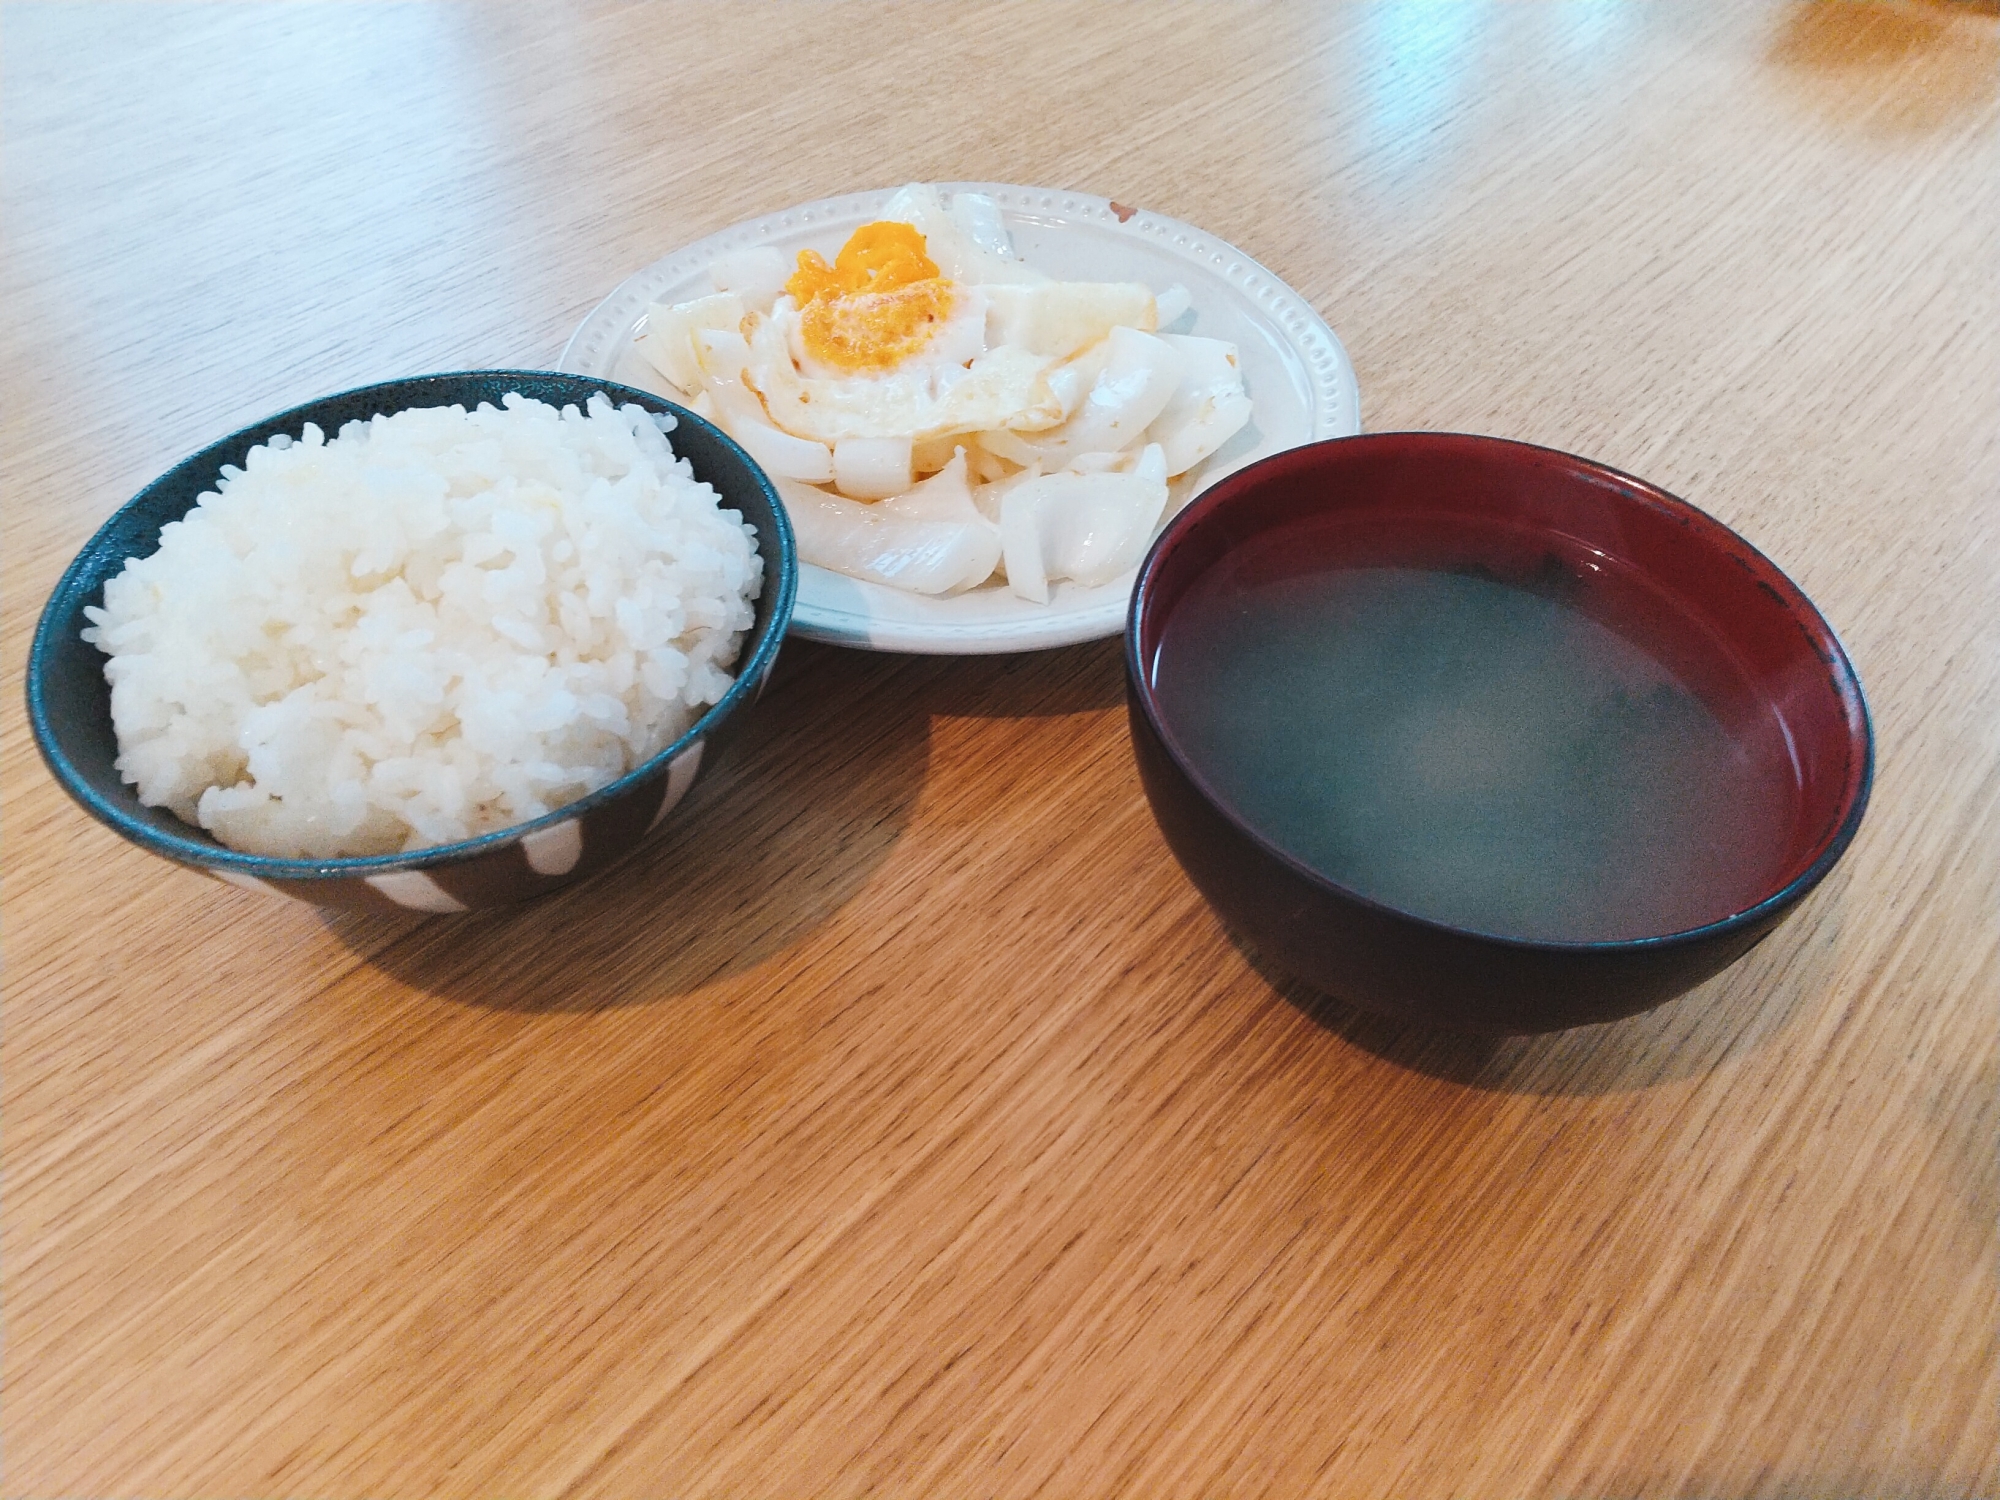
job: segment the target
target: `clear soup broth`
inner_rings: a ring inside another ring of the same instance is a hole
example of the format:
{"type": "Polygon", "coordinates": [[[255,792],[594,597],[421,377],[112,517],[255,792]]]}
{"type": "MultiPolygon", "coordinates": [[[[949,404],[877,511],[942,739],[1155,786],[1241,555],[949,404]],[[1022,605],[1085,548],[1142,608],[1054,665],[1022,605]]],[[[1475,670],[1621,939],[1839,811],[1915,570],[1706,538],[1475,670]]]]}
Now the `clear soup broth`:
{"type": "Polygon", "coordinates": [[[1781,725],[1716,639],[1684,624],[1675,629],[1672,665],[1642,643],[1665,602],[1606,558],[1549,554],[1492,566],[1508,546],[1470,547],[1463,531],[1417,525],[1394,544],[1329,545],[1325,522],[1309,521],[1270,531],[1208,568],[1173,605],[1152,670],[1165,726],[1217,793],[1269,841],[1341,885],[1416,916],[1499,936],[1564,942],[1667,935],[1726,917],[1764,894],[1800,806],[1781,725]]]}

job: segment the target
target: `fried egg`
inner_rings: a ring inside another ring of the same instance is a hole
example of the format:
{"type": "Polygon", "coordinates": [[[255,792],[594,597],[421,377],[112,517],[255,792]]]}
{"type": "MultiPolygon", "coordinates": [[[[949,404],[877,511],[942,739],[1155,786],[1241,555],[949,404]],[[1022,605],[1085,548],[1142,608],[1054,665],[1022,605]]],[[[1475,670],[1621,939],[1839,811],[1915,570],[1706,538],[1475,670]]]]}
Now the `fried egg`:
{"type": "MultiPolygon", "coordinates": [[[[768,318],[752,328],[746,379],[762,398],[773,423],[790,434],[831,446],[949,437],[988,412],[1037,407],[1036,368],[1017,360],[979,363],[987,351],[987,294],[983,288],[946,277],[928,253],[928,238],[907,222],[877,221],[857,229],[831,263],[807,249],[768,318]]],[[[849,465],[868,476],[846,494],[865,499],[884,498],[871,463],[849,465]]]]}
{"type": "Polygon", "coordinates": [[[822,378],[801,373],[791,354],[788,323],[779,308],[769,320],[754,320],[744,378],[761,398],[772,423],[788,433],[832,446],[848,439],[906,437],[916,442],[992,428],[1035,432],[1061,422],[1067,413],[1047,377],[1055,361],[1011,346],[981,351],[966,364],[909,360],[878,374],[822,378]]]}
{"type": "Polygon", "coordinates": [[[1158,297],[1138,282],[1056,282],[1015,255],[994,202],[914,184],[895,193],[878,220],[858,228],[831,259],[807,249],[790,269],[773,249],[731,252],[710,266],[715,295],[650,308],[640,352],[771,474],[792,515],[803,560],[870,581],[933,596],[979,585],[1000,570],[1015,593],[1046,604],[1056,579],[1103,584],[1134,566],[1167,505],[1167,481],[1207,457],[1249,420],[1250,405],[1233,345],[1157,331],[1187,314],[1189,294],[1177,285],[1158,297]]]}
{"type": "Polygon", "coordinates": [[[852,381],[878,378],[886,374],[962,369],[988,348],[986,291],[934,279],[891,290],[863,292],[815,300],[800,308],[790,296],[778,299],[768,318],[783,334],[788,355],[800,374],[811,379],[852,381]]]}

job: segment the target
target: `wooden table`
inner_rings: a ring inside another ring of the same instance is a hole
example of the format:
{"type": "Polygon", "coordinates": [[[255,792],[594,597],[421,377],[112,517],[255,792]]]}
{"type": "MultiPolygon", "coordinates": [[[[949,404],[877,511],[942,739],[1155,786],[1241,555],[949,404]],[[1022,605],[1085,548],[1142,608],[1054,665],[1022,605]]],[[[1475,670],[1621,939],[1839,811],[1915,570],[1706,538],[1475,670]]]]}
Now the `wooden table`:
{"type": "Polygon", "coordinates": [[[2000,1496],[1995,1000],[2000,991],[2000,296],[2000,18],[1991,4],[1871,4],[295,6],[10,6],[1,19],[6,197],[5,558],[4,1491],[7,1496],[2000,1496]],[[551,363],[583,313],[633,268],[736,219],[858,186],[961,177],[1081,187],[1190,220],[1248,249],[1320,307],[1354,355],[1367,426],[1486,430],[1583,452],[1657,480],[1732,523],[1793,573],[1841,630],[1866,680],[1880,742],[1875,805],[1837,873],[1750,959],[1683,1000],[1621,1024],[1495,1044],[1398,1030],[1260,973],[1199,900],[1156,834],[1129,758],[1116,642],[1009,659],[925,660],[793,646],[737,759],[699,787],[693,816],[605,879],[499,917],[357,920],[228,889],[127,847],[65,800],[38,763],[18,709],[27,633],[60,568],[102,518],[167,464],[238,424],[333,389],[425,370],[551,363]]]}

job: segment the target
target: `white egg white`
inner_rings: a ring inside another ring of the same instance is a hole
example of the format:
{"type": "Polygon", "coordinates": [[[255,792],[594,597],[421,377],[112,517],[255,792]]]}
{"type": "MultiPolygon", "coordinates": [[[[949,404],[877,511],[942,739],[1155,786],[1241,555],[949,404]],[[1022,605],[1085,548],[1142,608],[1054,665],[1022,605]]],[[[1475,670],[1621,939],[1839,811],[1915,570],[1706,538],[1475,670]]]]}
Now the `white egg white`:
{"type": "Polygon", "coordinates": [[[760,395],[772,423],[787,432],[831,446],[852,438],[906,437],[916,442],[989,428],[1038,430],[1061,421],[1063,409],[1044,376],[1054,361],[1010,346],[984,351],[963,368],[951,365],[900,367],[881,375],[831,379],[802,376],[791,356],[785,331],[777,319],[753,319],[745,379],[760,395]]]}

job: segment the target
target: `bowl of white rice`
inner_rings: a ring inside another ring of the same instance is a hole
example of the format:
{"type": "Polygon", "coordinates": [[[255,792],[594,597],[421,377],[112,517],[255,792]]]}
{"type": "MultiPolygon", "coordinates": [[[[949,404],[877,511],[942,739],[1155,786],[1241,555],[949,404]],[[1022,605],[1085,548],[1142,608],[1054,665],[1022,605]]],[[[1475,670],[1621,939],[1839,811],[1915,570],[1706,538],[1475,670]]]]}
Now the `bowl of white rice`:
{"type": "Polygon", "coordinates": [[[29,657],[28,702],[32,732],[54,776],[86,810],[140,846],[227,882],[339,908],[448,912],[524,901],[607,867],[667,819],[723,748],[769,677],[793,607],[797,568],[790,529],[769,479],[726,434],[684,409],[637,389],[555,373],[500,371],[427,376],[363,388],[309,403],[243,429],[177,465],[119,510],[74,560],[45,607],[29,657]]]}

